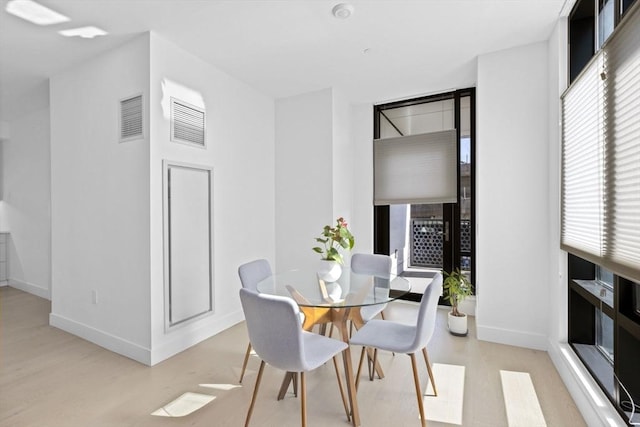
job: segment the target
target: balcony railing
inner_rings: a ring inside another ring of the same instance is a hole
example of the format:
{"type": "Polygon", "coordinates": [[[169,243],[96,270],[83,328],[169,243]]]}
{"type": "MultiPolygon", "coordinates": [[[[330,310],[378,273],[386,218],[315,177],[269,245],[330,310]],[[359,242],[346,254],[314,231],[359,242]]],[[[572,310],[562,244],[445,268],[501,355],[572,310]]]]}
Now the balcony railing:
{"type": "MultiPolygon", "coordinates": [[[[411,220],[411,252],[410,257],[412,266],[417,266],[435,268],[442,268],[443,264],[443,223],[442,219],[415,218],[411,220]]],[[[461,220],[461,227],[460,231],[461,239],[461,253],[471,253],[471,233],[470,220],[461,220]]],[[[463,270],[468,266],[462,265],[463,270]]]]}

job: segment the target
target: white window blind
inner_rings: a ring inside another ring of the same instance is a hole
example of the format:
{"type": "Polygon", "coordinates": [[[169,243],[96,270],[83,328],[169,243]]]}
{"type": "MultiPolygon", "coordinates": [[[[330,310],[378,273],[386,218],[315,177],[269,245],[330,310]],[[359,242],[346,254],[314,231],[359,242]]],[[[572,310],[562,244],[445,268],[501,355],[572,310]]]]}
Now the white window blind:
{"type": "Polygon", "coordinates": [[[374,140],[374,205],[405,204],[452,203],[457,202],[457,158],[456,129],[451,130],[392,138],[374,140]]]}
{"type": "Polygon", "coordinates": [[[601,116],[602,94],[600,72],[602,63],[601,58],[596,58],[588,66],[565,95],[563,101],[562,204],[562,248],[572,251],[581,256],[590,255],[600,257],[602,245],[602,214],[603,148],[603,130],[601,116]]]}
{"type": "Polygon", "coordinates": [[[631,280],[640,281],[640,13],[636,7],[617,28],[598,54],[563,96],[562,244],[562,248],[585,258],[631,280]]]}
{"type": "Polygon", "coordinates": [[[607,224],[604,243],[606,259],[609,269],[635,280],[640,280],[640,14],[635,7],[635,12],[626,22],[619,26],[615,34],[603,48],[606,76],[603,82],[606,99],[604,106],[604,122],[607,130],[606,137],[607,155],[605,183],[606,200],[604,213],[607,224]]]}

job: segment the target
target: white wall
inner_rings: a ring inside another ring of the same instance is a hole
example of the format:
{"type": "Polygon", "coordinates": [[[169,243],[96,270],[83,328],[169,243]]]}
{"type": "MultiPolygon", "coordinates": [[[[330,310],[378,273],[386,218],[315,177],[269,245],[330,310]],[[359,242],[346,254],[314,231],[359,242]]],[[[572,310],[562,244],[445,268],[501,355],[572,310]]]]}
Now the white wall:
{"type": "Polygon", "coordinates": [[[333,94],[331,89],[324,90],[276,100],[275,111],[275,174],[276,190],[275,199],[276,271],[282,271],[298,268],[314,268],[320,256],[310,249],[316,245],[315,238],[320,236],[324,225],[335,222],[334,212],[333,117],[333,94]]]}
{"type": "Polygon", "coordinates": [[[15,118],[10,122],[11,132],[1,143],[3,152],[1,161],[3,178],[0,183],[3,187],[0,192],[3,196],[0,205],[0,230],[11,232],[8,246],[9,262],[9,285],[45,298],[50,298],[51,267],[50,248],[50,189],[49,108],[42,108],[15,118]]]}
{"type": "Polygon", "coordinates": [[[548,187],[549,209],[549,242],[548,255],[550,292],[549,297],[549,338],[550,342],[566,341],[568,332],[567,317],[568,298],[566,276],[567,267],[566,260],[566,253],[560,250],[560,229],[561,207],[560,203],[561,173],[561,104],[560,97],[567,86],[567,47],[568,43],[567,30],[567,18],[559,20],[548,42],[548,91],[549,149],[548,154],[549,176],[548,187]]]}
{"type": "MultiPolygon", "coordinates": [[[[354,180],[354,170],[353,166],[355,149],[353,142],[353,135],[351,111],[351,106],[348,100],[340,91],[333,89],[332,117],[333,139],[332,153],[333,157],[333,219],[343,217],[348,221],[350,231],[353,223],[353,198],[355,189],[352,184],[354,180]]],[[[344,251],[345,263],[349,264],[350,253],[344,251]]],[[[354,246],[354,251],[358,250],[357,246],[354,246]]],[[[356,239],[356,244],[360,241],[356,239]]]]}
{"type": "Polygon", "coordinates": [[[152,365],[243,320],[237,291],[240,287],[237,269],[241,263],[260,257],[275,261],[274,101],[151,32],[51,80],[52,146],[53,301],[51,323],[131,358],[152,365]],[[163,160],[213,167],[213,278],[215,308],[212,313],[167,331],[165,327],[163,219],[163,160]],[[168,99],[172,96],[191,103],[195,97],[206,107],[206,149],[170,142],[168,99]],[[145,100],[145,139],[118,143],[118,100],[142,92],[145,100]],[[97,304],[91,303],[93,290],[99,294],[97,304]]]}
{"type": "Polygon", "coordinates": [[[10,136],[10,126],[8,122],[4,121],[0,121],[0,230],[4,230],[6,227],[4,224],[6,215],[4,212],[3,204],[2,199],[3,201],[4,179],[3,152],[3,142],[9,140],[10,136]]]}
{"type": "Polygon", "coordinates": [[[240,286],[237,269],[240,264],[258,258],[266,258],[273,264],[275,260],[275,216],[274,135],[274,101],[152,32],[151,37],[150,111],[151,117],[150,189],[151,308],[152,330],[152,363],[155,363],[223,330],[243,319],[238,293],[240,286]],[[167,333],[164,328],[164,304],[162,194],[162,163],[163,159],[213,167],[213,224],[214,314],[167,333]],[[170,96],[189,102],[189,96],[201,98],[206,109],[206,149],[170,142],[170,127],[161,103],[170,96]]]}
{"type": "Polygon", "coordinates": [[[0,121],[0,142],[7,140],[10,138],[10,126],[9,122],[5,121],[0,121]]]}
{"type": "Polygon", "coordinates": [[[479,339],[541,349],[547,349],[549,326],[549,250],[551,237],[549,233],[549,190],[548,61],[546,43],[539,43],[479,56],[478,63],[477,105],[477,309],[476,320],[479,339]]]}
{"type": "Polygon", "coordinates": [[[124,45],[51,78],[50,82],[51,136],[52,266],[52,303],[51,324],[145,363],[149,361],[150,341],[149,182],[149,132],[147,119],[144,139],[119,144],[119,100],[142,92],[148,110],[149,82],[149,35],[143,35],[124,45]],[[97,293],[97,304],[92,303],[92,292],[97,293]]]}
{"type": "Polygon", "coordinates": [[[352,132],[352,143],[354,147],[353,176],[353,213],[350,228],[356,239],[356,245],[353,251],[373,253],[373,247],[373,120],[373,106],[369,104],[358,104],[351,107],[352,132]]]}

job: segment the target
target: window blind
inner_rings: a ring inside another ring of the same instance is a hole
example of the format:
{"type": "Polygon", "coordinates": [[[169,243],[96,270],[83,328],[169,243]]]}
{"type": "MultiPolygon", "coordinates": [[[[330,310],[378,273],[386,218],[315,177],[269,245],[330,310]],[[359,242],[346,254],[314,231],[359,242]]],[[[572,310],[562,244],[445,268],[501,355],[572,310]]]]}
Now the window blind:
{"type": "Polygon", "coordinates": [[[619,26],[603,47],[563,96],[562,207],[562,248],[632,280],[640,282],[640,12],[635,7],[619,26]]]}
{"type": "Polygon", "coordinates": [[[452,203],[457,202],[457,138],[455,129],[393,138],[378,139],[374,141],[374,205],[405,204],[452,203]]]}
{"type": "Polygon", "coordinates": [[[575,252],[581,256],[589,255],[601,257],[603,222],[602,193],[603,167],[603,153],[604,145],[601,115],[602,95],[600,73],[602,58],[598,56],[587,66],[564,97],[563,102],[562,201],[562,243],[563,249],[575,252]]]}
{"type": "Polygon", "coordinates": [[[604,214],[606,225],[604,237],[605,263],[608,268],[632,279],[640,282],[640,14],[635,7],[635,13],[624,23],[619,26],[617,31],[603,49],[606,74],[603,82],[605,98],[603,117],[606,131],[605,137],[606,141],[605,191],[606,199],[604,214]]]}

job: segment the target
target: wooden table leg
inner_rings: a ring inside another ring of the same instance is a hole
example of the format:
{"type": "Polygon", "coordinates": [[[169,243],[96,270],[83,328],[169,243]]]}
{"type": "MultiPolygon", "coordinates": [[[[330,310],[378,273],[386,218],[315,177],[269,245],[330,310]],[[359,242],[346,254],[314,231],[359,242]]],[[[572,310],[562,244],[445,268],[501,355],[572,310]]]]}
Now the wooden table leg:
{"type": "MultiPolygon", "coordinates": [[[[360,421],[355,384],[352,362],[351,358],[350,347],[348,346],[343,352],[343,359],[350,406],[351,407],[352,421],[353,426],[356,427],[360,425],[360,421]]],[[[350,308],[334,310],[334,323],[337,326],[343,341],[347,343],[349,342],[349,338],[347,324],[350,308]]]]}
{"type": "Polygon", "coordinates": [[[294,373],[290,372],[287,372],[284,378],[278,395],[277,400],[282,400],[286,394],[286,393],[288,389],[289,385],[293,379],[294,373]]]}
{"type": "MultiPolygon", "coordinates": [[[[300,307],[300,311],[305,315],[305,319],[302,328],[307,331],[310,331],[315,324],[325,324],[331,320],[331,313],[330,308],[322,307],[304,307],[300,307]]],[[[294,379],[295,374],[287,371],[280,388],[277,400],[282,400],[286,395],[289,385],[294,379]]],[[[294,392],[297,397],[297,388],[294,381],[294,392]]],[[[293,299],[300,298],[299,294],[291,294],[295,297],[293,299]]]]}

